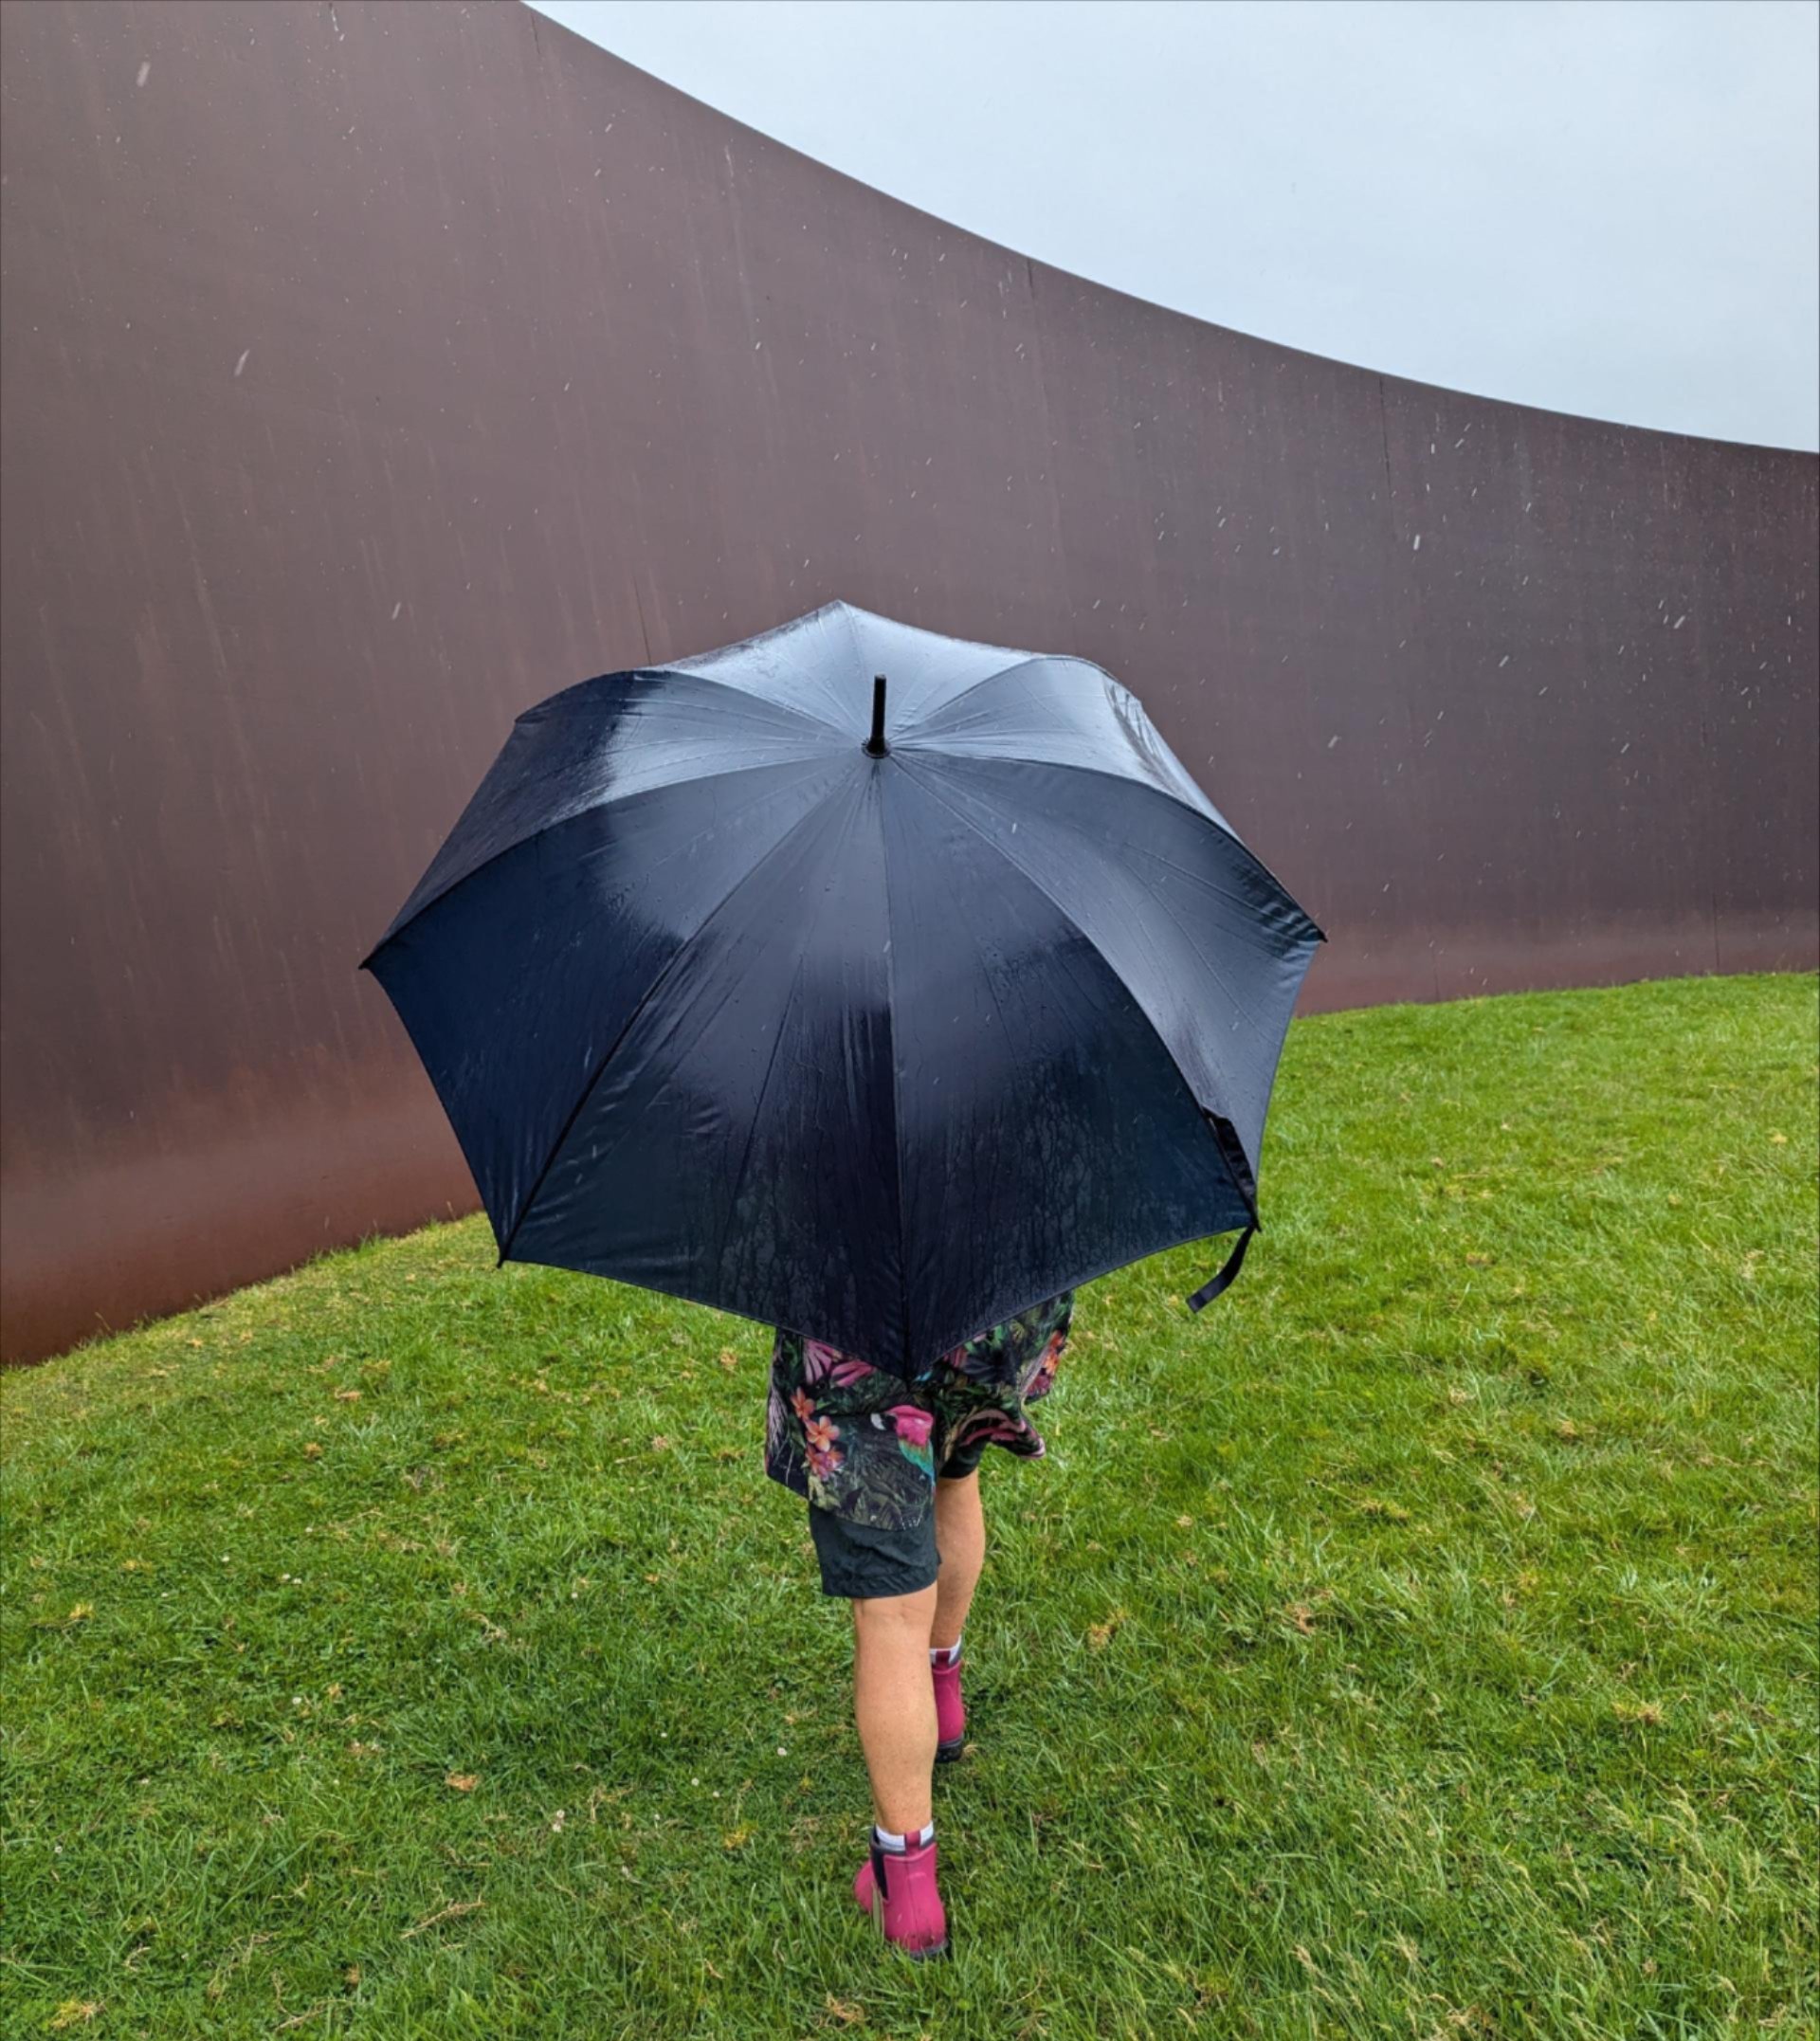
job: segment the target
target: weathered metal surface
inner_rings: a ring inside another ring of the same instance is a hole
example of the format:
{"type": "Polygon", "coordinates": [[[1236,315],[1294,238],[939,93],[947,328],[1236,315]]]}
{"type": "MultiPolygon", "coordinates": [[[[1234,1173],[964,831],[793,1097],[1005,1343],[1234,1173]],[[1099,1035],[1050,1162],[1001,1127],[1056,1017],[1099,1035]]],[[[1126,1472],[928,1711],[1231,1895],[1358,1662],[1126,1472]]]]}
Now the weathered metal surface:
{"type": "Polygon", "coordinates": [[[721,644],[836,596],[953,633],[1084,653],[1127,680],[1217,801],[1334,938],[1309,982],[1315,1006],[1815,961],[1815,460],[1597,425],[1390,380],[1199,324],[1027,262],[799,158],[518,8],[38,0],[0,9],[4,52],[5,1340],[17,1358],[279,1268],[322,1247],[473,1204],[461,1159],[381,994],[353,968],[428,859],[520,708],[578,677],[721,644]]]}

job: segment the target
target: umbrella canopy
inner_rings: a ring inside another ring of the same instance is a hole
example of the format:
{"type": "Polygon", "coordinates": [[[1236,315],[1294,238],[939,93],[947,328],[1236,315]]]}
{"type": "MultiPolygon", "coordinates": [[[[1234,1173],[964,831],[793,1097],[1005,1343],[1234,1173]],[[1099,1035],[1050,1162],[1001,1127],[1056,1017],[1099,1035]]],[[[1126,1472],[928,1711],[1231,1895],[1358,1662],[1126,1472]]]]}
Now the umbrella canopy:
{"type": "Polygon", "coordinates": [[[461,1142],[505,1259],[552,1265],[628,1282],[802,1332],[912,1377],[983,1327],[1146,1254],[1256,1223],[1257,1163],[1280,1047],[1320,931],[1208,802],[1125,687],[1091,663],[953,640],[838,603],[706,657],[585,681],[526,712],[420,884],[366,961],[399,1012],[461,1142]]]}

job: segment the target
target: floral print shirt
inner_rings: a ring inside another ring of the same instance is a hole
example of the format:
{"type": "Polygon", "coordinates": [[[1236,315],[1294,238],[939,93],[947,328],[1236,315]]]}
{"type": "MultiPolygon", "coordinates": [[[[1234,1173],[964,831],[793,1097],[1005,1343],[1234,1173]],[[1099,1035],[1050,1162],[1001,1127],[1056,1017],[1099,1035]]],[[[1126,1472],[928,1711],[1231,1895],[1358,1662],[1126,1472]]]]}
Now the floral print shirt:
{"type": "Polygon", "coordinates": [[[770,1382],[765,1472],[814,1504],[858,1523],[902,1529],[920,1522],[932,1502],[937,1474],[969,1472],[989,1444],[1025,1457],[1041,1457],[1046,1448],[1025,1407],[1048,1392],[1072,1322],[1072,1290],[983,1332],[940,1358],[930,1376],[912,1383],[824,1343],[780,1329],[775,1335],[770,1382]]]}

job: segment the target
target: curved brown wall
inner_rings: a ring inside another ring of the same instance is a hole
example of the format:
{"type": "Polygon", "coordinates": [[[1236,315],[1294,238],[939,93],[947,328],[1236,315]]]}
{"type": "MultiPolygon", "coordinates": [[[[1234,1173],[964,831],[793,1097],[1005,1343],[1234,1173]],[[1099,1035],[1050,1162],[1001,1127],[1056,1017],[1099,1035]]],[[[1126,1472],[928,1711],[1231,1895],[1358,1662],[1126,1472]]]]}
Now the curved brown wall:
{"type": "Polygon", "coordinates": [[[520,708],[580,676],[721,644],[837,595],[936,629],[1093,656],[1129,681],[1222,807],[1334,936],[1309,985],[1316,1005],[1815,961],[1815,460],[1597,425],[1403,383],[1227,333],[1087,284],[948,228],[759,137],[514,6],[33,3],[4,8],[5,1296],[8,1353],[22,1358],[473,1198],[463,1165],[383,998],[354,966],[417,876],[520,708]]]}

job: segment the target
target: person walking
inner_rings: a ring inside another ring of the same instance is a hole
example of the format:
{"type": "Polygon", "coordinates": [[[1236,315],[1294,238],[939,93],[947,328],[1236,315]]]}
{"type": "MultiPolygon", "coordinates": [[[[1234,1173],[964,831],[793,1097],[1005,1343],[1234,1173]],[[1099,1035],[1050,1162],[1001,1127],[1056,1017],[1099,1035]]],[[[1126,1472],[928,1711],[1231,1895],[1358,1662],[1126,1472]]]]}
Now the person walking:
{"type": "Polygon", "coordinates": [[[1322,932],[1240,840],[1122,683],[1089,660],[948,636],[837,601],[716,651],[594,676],[525,710],[425,874],[364,961],[398,1011],[473,1171],[500,1257],[635,1284],[776,1328],[765,1458],[773,1475],[807,1498],[825,1591],[853,1602],[856,1720],[873,1788],[873,1845],[853,1888],[892,1943],[919,1955],[946,1946],[930,1797],[933,1762],[963,1749],[960,1641],[985,1543],[976,1471],[986,1445],[1041,1453],[1025,1407],[1048,1388],[1079,1285],[1166,1249],[1237,1233],[1223,1267],[1185,1299],[1196,1313],[1231,1285],[1259,1223],[1258,1175],[1270,1088],[1292,1008],[1322,932]]]}
{"type": "Polygon", "coordinates": [[[932,1794],[934,1766],[964,1754],[966,1716],[961,1688],[964,1627],[984,1562],[986,1535],[978,1469],[990,1445],[1028,1459],[1046,1451],[1026,1407],[1048,1393],[1069,1336],[1074,1304],[1071,1289],[987,1330],[941,1358],[928,1376],[912,1382],[818,1341],[779,1328],[774,1345],[768,1403],[766,1472],[806,1500],[824,1595],[849,1599],[854,1625],[854,1717],[870,1780],[873,1814],[869,1853],[854,1880],[855,1900],[873,1916],[886,1941],[919,1960],[946,1954],[950,1937],[939,1889],[932,1794]]]}

